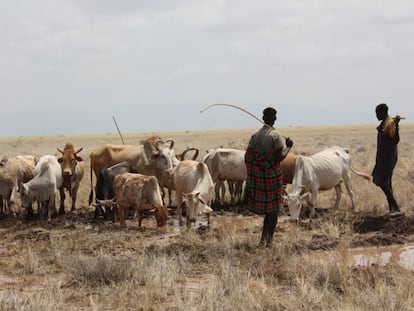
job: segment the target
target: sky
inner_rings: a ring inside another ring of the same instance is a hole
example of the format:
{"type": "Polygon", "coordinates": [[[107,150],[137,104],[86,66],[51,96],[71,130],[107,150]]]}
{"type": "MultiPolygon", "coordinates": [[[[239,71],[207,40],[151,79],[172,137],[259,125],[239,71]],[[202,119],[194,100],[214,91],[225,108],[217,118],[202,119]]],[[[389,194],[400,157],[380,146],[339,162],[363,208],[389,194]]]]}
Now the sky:
{"type": "Polygon", "coordinates": [[[272,106],[279,112],[275,127],[297,126],[363,124],[378,124],[374,112],[376,104],[386,102],[390,107],[389,113],[406,117],[405,123],[414,121],[414,0],[257,0],[199,0],[35,0],[0,0],[0,136],[60,135],[116,132],[115,119],[121,132],[176,131],[261,127],[259,121],[237,109],[225,106],[215,106],[199,112],[210,105],[221,103],[239,106],[261,119],[264,107],[272,106]]]}

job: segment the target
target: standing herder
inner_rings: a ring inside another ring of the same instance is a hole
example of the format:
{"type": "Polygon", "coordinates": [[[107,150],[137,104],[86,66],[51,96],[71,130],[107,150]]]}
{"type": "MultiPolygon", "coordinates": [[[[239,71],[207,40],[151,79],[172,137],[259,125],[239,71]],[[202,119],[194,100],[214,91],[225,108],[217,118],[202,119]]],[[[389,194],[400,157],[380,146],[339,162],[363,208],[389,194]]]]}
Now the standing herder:
{"type": "Polygon", "coordinates": [[[388,106],[384,103],[377,105],[376,110],[375,110],[377,118],[381,122],[377,128],[378,133],[377,136],[377,143],[376,162],[372,174],[374,183],[382,189],[386,196],[389,207],[389,213],[396,214],[400,213],[400,208],[397,203],[394,196],[392,186],[392,179],[393,171],[397,162],[398,156],[397,143],[398,145],[400,139],[399,134],[399,126],[400,116],[398,115],[394,118],[389,117],[388,112],[388,106]]]}
{"type": "Polygon", "coordinates": [[[265,215],[263,225],[262,234],[259,246],[264,247],[271,247],[273,236],[277,222],[279,208],[282,203],[282,191],[283,177],[280,168],[280,163],[286,156],[293,145],[293,141],[288,138],[283,143],[282,136],[272,127],[277,117],[275,108],[268,107],[263,110],[263,120],[265,124],[262,128],[252,135],[247,148],[245,156],[245,162],[247,170],[247,177],[244,198],[244,202],[251,211],[257,214],[265,215]]]}

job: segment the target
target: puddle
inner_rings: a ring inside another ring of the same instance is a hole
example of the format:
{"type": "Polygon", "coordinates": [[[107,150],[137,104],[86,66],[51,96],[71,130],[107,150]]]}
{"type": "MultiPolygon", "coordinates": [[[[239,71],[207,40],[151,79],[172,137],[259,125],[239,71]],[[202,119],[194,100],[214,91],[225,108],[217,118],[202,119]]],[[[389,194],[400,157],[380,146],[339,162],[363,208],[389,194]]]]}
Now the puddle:
{"type": "MultiPolygon", "coordinates": [[[[210,227],[214,228],[216,227],[229,226],[250,227],[254,224],[255,225],[261,226],[263,222],[263,218],[256,216],[244,216],[240,215],[236,216],[229,216],[217,215],[210,218],[210,227]]],[[[170,233],[178,233],[183,230],[187,230],[185,222],[185,217],[183,217],[183,224],[181,227],[177,218],[170,220],[167,228],[170,233]]],[[[191,224],[191,229],[201,229],[208,228],[208,223],[207,219],[203,217],[199,217],[197,221],[191,224]]]]}
{"type": "Polygon", "coordinates": [[[391,263],[399,264],[407,269],[414,270],[414,244],[407,245],[399,245],[379,247],[365,248],[356,248],[351,250],[355,265],[360,266],[364,266],[377,265],[384,266],[391,263]]]}

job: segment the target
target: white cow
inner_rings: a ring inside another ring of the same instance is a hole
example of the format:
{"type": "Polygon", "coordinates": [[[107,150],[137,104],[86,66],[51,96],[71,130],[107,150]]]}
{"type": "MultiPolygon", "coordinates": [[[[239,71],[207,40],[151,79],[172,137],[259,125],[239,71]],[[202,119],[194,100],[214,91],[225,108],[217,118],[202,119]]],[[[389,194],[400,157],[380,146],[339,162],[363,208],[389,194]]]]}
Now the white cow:
{"type": "Polygon", "coordinates": [[[40,201],[40,205],[38,213],[40,217],[43,208],[47,207],[48,213],[48,221],[50,221],[52,214],[56,214],[56,208],[55,201],[57,192],[62,185],[63,181],[61,166],[56,157],[52,155],[45,155],[40,158],[39,161],[33,171],[33,178],[29,181],[21,185],[22,205],[24,208],[28,208],[36,200],[40,201]]]}
{"type": "Polygon", "coordinates": [[[241,150],[228,148],[218,148],[209,150],[202,160],[206,164],[208,168],[214,183],[215,183],[215,196],[216,200],[220,205],[224,205],[225,190],[224,181],[227,180],[231,198],[231,204],[235,204],[236,198],[241,198],[242,185],[247,177],[247,172],[245,164],[245,150],[241,150]]]}
{"type": "MultiPolygon", "coordinates": [[[[224,180],[227,180],[231,197],[231,204],[237,203],[241,200],[243,189],[243,183],[247,177],[247,170],[245,164],[245,150],[232,149],[227,148],[210,149],[202,160],[208,167],[213,180],[215,184],[216,197],[216,201],[223,205],[224,201],[225,191],[224,180]]],[[[280,167],[283,174],[283,181],[286,185],[292,183],[295,165],[296,157],[295,153],[290,152],[281,163],[280,167]]]]}
{"type": "Polygon", "coordinates": [[[364,173],[358,172],[351,168],[351,157],[346,149],[338,146],[334,146],[309,156],[298,155],[296,159],[296,163],[291,192],[287,194],[284,198],[287,202],[291,219],[298,220],[302,205],[301,200],[306,198],[311,210],[311,218],[315,215],[314,208],[319,190],[328,190],[335,187],[336,193],[336,199],[334,209],[338,208],[342,192],[341,187],[343,181],[350,196],[353,210],[355,208],[351,183],[351,171],[356,174],[369,180],[370,176],[364,173]],[[304,189],[310,191],[303,194],[304,189]]]}
{"type": "Polygon", "coordinates": [[[173,174],[175,169],[177,166],[181,161],[186,159],[186,154],[191,151],[195,151],[190,159],[195,161],[198,156],[199,152],[200,151],[196,148],[192,147],[193,148],[188,148],[181,153],[177,155],[175,155],[175,159],[173,166],[174,167],[167,170],[163,170],[161,174],[157,176],[161,189],[163,200],[164,202],[165,200],[165,193],[164,188],[167,188],[168,194],[169,205],[172,205],[172,191],[175,191],[175,186],[173,178],[173,174]]]}
{"type": "Polygon", "coordinates": [[[177,209],[180,225],[182,222],[182,205],[184,205],[186,209],[186,223],[188,228],[194,223],[199,215],[203,213],[208,215],[208,224],[210,224],[210,215],[213,210],[210,206],[214,193],[214,184],[206,164],[197,161],[189,160],[182,160],[175,169],[173,175],[177,198],[177,209]]]}

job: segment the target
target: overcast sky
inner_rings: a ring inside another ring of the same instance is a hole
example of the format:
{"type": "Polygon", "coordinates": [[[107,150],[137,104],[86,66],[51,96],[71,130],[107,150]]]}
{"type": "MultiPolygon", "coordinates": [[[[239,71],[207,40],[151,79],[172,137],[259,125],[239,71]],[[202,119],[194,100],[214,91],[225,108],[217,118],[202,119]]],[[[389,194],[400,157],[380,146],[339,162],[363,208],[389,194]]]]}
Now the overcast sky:
{"type": "Polygon", "coordinates": [[[241,111],[221,106],[213,107],[200,114],[207,105],[218,103],[238,105],[261,118],[262,109],[271,105],[279,111],[276,126],[338,125],[347,124],[377,124],[374,112],[376,104],[387,102],[392,115],[399,114],[407,118],[406,122],[414,122],[414,0],[341,0],[287,0],[249,1],[210,0],[206,1],[104,0],[0,0],[0,136],[48,135],[116,132],[113,115],[122,132],[242,128],[258,128],[260,123],[241,111]]]}

